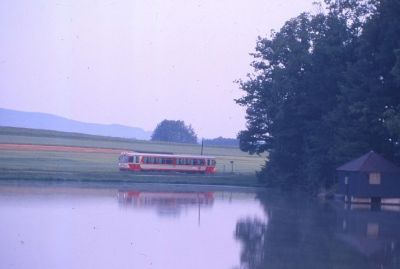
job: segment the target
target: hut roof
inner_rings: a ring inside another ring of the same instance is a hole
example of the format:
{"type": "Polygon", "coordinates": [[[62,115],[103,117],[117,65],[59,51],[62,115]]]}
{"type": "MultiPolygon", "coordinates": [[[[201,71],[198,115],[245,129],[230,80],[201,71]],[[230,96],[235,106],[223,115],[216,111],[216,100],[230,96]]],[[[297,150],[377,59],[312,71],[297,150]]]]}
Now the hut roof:
{"type": "Polygon", "coordinates": [[[366,154],[343,165],[337,168],[337,170],[342,171],[350,171],[371,172],[395,172],[400,173],[400,168],[395,165],[382,157],[373,151],[371,151],[366,154]]]}

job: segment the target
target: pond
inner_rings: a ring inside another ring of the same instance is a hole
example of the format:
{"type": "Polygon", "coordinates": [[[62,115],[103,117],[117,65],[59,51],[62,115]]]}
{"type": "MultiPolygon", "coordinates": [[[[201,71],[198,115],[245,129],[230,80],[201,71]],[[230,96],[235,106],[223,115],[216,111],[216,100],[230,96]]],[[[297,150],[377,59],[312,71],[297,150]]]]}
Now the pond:
{"type": "Polygon", "coordinates": [[[240,268],[400,268],[400,209],[396,207],[384,207],[373,211],[364,207],[345,207],[343,203],[306,198],[300,194],[283,194],[278,192],[243,188],[200,186],[146,185],[103,186],[54,184],[50,185],[2,184],[0,186],[0,211],[1,215],[0,230],[0,268],[158,268],[162,269],[199,268],[233,269],[240,268]]]}

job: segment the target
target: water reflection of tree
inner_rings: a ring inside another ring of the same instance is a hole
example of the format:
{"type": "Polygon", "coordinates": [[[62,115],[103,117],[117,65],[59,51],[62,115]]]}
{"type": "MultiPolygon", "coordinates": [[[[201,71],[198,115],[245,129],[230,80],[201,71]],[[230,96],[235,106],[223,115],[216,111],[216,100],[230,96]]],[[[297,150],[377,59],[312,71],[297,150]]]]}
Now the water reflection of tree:
{"type": "Polygon", "coordinates": [[[369,256],[358,251],[339,237],[341,227],[342,213],[327,203],[317,203],[311,200],[306,200],[300,195],[283,196],[276,194],[261,195],[257,197],[263,205],[268,217],[268,224],[264,223],[257,219],[242,219],[237,223],[235,237],[242,243],[241,268],[245,269],[278,268],[369,268],[399,268],[399,248],[391,245],[389,250],[386,243],[382,249],[369,256]]]}
{"type": "Polygon", "coordinates": [[[263,258],[265,245],[266,223],[259,219],[255,218],[256,219],[246,218],[248,219],[243,219],[238,222],[236,228],[236,238],[242,242],[246,242],[246,246],[243,250],[241,254],[241,260],[242,264],[241,268],[259,268],[259,266],[263,264],[263,258]]]}

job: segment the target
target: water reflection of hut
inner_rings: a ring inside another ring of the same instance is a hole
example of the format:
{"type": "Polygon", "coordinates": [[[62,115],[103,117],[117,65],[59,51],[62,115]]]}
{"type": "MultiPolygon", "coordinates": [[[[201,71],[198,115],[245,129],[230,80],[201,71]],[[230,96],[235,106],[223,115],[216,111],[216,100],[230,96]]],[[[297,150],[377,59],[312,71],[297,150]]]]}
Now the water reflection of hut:
{"type": "Polygon", "coordinates": [[[386,211],[374,211],[362,209],[346,209],[348,210],[338,209],[338,227],[336,237],[343,242],[344,242],[359,253],[367,257],[369,261],[382,266],[381,268],[398,268],[400,261],[396,259],[400,253],[400,235],[398,232],[398,228],[400,224],[400,215],[398,212],[386,211]]]}
{"type": "Polygon", "coordinates": [[[338,191],[345,196],[345,201],[350,202],[371,203],[375,202],[390,203],[400,203],[400,168],[390,162],[371,150],[370,152],[337,168],[339,179],[339,187],[338,191]]]}

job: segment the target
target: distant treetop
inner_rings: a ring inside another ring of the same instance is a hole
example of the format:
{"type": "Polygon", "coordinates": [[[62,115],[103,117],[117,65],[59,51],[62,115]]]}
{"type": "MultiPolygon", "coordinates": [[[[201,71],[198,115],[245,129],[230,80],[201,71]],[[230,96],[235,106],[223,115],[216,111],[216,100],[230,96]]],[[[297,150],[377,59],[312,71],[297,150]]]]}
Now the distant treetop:
{"type": "Polygon", "coordinates": [[[197,144],[197,136],[193,129],[191,125],[185,125],[184,121],[178,120],[166,120],[166,119],[158,124],[152,135],[151,140],[154,141],[161,141],[181,143],[188,143],[197,144]]]}

